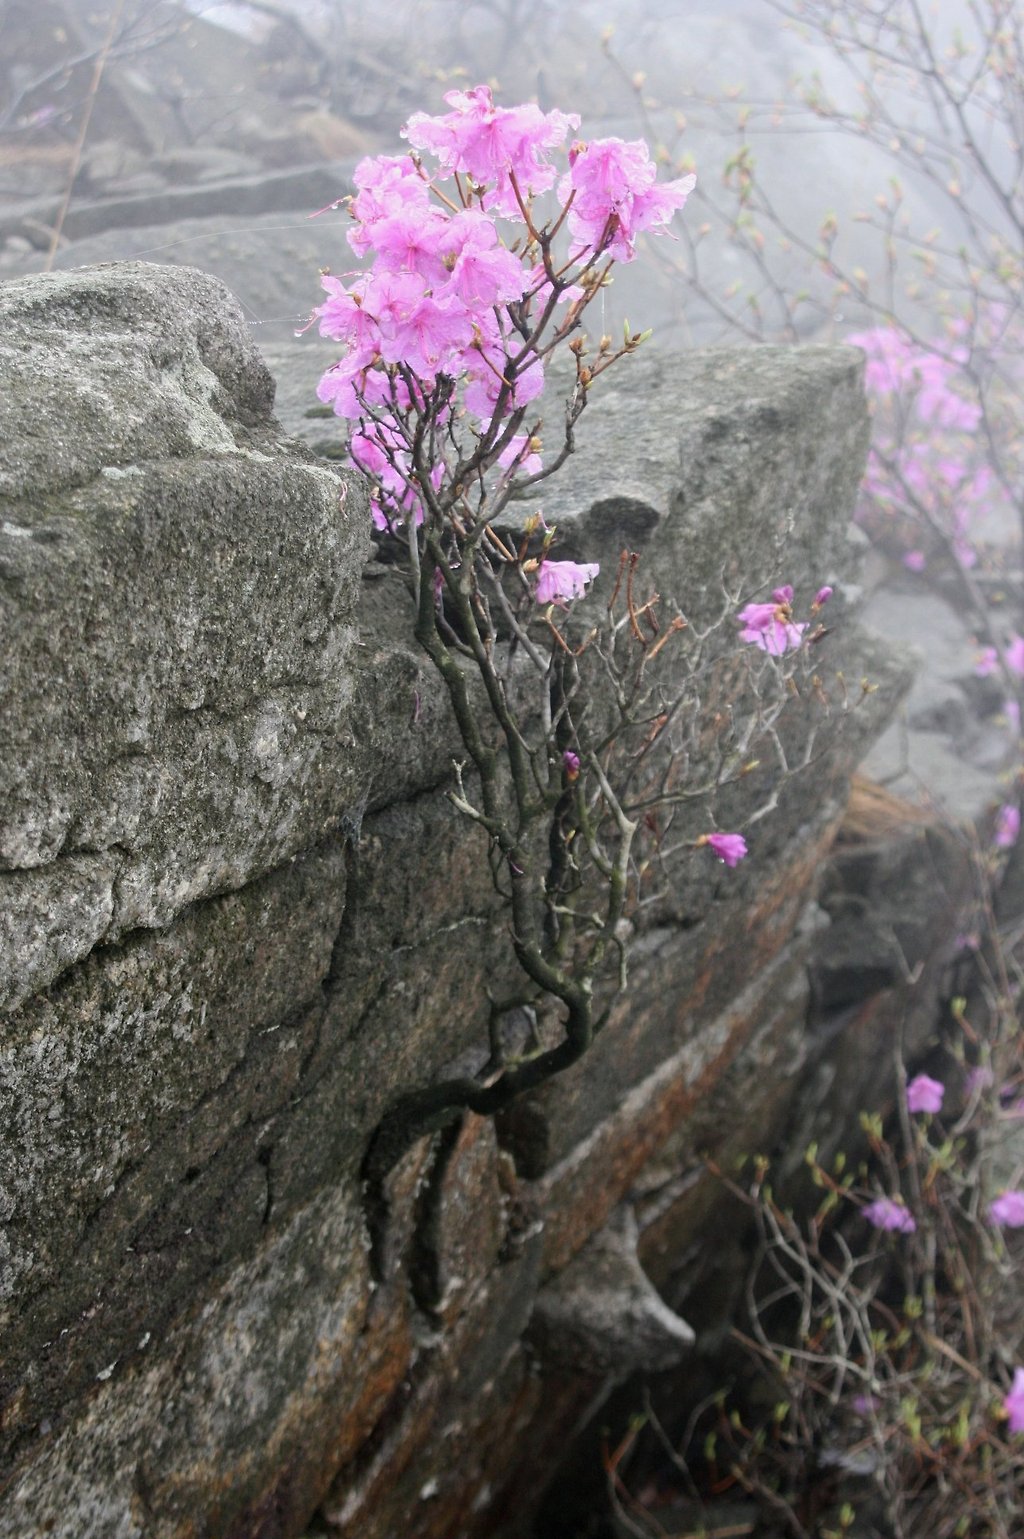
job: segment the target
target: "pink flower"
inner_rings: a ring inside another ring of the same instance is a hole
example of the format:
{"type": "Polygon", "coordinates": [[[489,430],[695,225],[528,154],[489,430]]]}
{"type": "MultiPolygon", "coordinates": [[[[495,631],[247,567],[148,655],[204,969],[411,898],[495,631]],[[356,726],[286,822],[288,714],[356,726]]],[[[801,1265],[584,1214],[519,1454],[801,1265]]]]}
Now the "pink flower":
{"type": "Polygon", "coordinates": [[[1007,1417],[1011,1434],[1016,1434],[1024,1431],[1024,1367],[1017,1367],[1014,1372],[1014,1377],[1011,1391],[1004,1397],[1003,1408],[1007,1417]]]}
{"type": "Polygon", "coordinates": [[[894,328],[878,327],[864,332],[848,335],[844,340],[847,345],[859,347],[866,353],[865,384],[866,391],[887,394],[897,391],[906,380],[912,353],[910,341],[894,328]]]}
{"type": "Polygon", "coordinates": [[[450,268],[449,289],[465,304],[491,307],[503,301],[519,300],[528,286],[529,278],[518,257],[501,245],[493,222],[479,209],[458,212],[450,221],[442,243],[445,265],[450,268]]]}
{"type": "Polygon", "coordinates": [[[991,1222],[999,1227],[1018,1228],[1024,1227],[1024,1191],[1016,1190],[1006,1190],[989,1204],[988,1215],[991,1222]]]}
{"type": "Polygon", "coordinates": [[[567,780],[571,783],[577,779],[580,773],[581,763],[579,756],[571,750],[566,749],[563,754],[563,769],[567,780]]]}
{"type": "Polygon", "coordinates": [[[583,595],[587,584],[598,575],[600,568],[598,563],[579,564],[572,561],[550,561],[545,558],[538,565],[535,598],[539,604],[555,603],[563,605],[583,595]]]}
{"type": "Polygon", "coordinates": [[[874,1227],[884,1230],[909,1234],[916,1232],[916,1222],[902,1202],[886,1197],[882,1197],[864,1207],[863,1215],[874,1227]]]}
{"type": "Polygon", "coordinates": [[[748,854],[746,842],[742,835],[731,833],[710,833],[702,836],[698,842],[707,845],[719,859],[729,867],[734,868],[748,854]]]}
{"type": "Polygon", "coordinates": [[[563,204],[573,197],[568,218],[570,230],[579,243],[578,254],[606,252],[618,261],[631,261],[635,254],[635,238],[640,232],[665,226],[677,210],[683,207],[697,180],[693,175],[656,186],[657,171],[645,142],[608,138],[575,147],[570,151],[570,169],[559,185],[558,193],[563,204]]]}
{"type": "Polygon", "coordinates": [[[415,273],[375,269],[361,288],[361,305],[377,322],[381,340],[379,346],[384,355],[393,350],[391,346],[395,333],[413,309],[428,292],[428,286],[422,275],[415,273]]]}
{"type": "Polygon", "coordinates": [[[372,354],[378,345],[379,329],[375,318],[366,310],[363,301],[368,279],[360,278],[347,290],[339,278],[326,274],[321,277],[321,284],[330,297],[313,312],[320,318],[319,330],[322,336],[341,341],[356,349],[363,349],[372,354]]]}
{"type": "MultiPolygon", "coordinates": [[[[354,464],[379,482],[383,497],[375,500],[371,509],[373,524],[381,531],[394,532],[396,521],[400,526],[408,513],[413,512],[417,527],[423,520],[422,500],[412,475],[411,459],[404,439],[393,418],[385,418],[379,421],[363,423],[350,439],[349,452],[354,464]]],[[[445,469],[439,461],[431,470],[431,480],[435,490],[440,485],[445,469]]]]}
{"type": "Polygon", "coordinates": [[[390,336],[382,341],[381,352],[386,361],[405,364],[422,382],[432,384],[440,371],[459,373],[463,366],[459,356],[473,338],[473,323],[470,314],[457,300],[449,303],[440,303],[427,294],[411,305],[402,320],[395,325],[390,336]]]}
{"type": "Polygon", "coordinates": [[[386,271],[419,274],[427,284],[439,285],[447,278],[448,270],[442,258],[442,245],[448,236],[451,224],[451,217],[434,208],[417,205],[401,205],[367,228],[371,243],[377,254],[374,270],[379,273],[386,271]]]}
{"type": "Polygon", "coordinates": [[[916,573],[922,572],[926,566],[926,558],[924,553],[919,550],[912,550],[905,553],[902,559],[903,564],[907,569],[916,573]]]}
{"type": "Polygon", "coordinates": [[[826,585],[819,589],[811,606],[814,611],[820,610],[828,601],[832,596],[834,591],[831,586],[826,585]]]}
{"type": "Polygon", "coordinates": [[[555,111],[545,114],[532,102],[512,108],[495,107],[489,87],[479,85],[467,92],[453,90],[443,97],[453,110],[437,118],[421,113],[413,114],[402,134],[415,148],[431,152],[448,172],[467,173],[478,186],[486,189],[483,204],[515,219],[521,212],[510,177],[514,175],[523,197],[550,189],[557,173],[546,161],[546,153],[564,142],[570,129],[579,128],[579,116],[555,111]]]}
{"type": "MultiPolygon", "coordinates": [[[[788,599],[771,603],[749,604],[736,617],[745,627],[740,633],[740,639],[776,656],[783,654],[787,649],[799,647],[806,624],[791,622],[788,599]]],[[[784,592],[788,590],[780,589],[775,592],[784,592]]]]}
{"type": "Polygon", "coordinates": [[[506,447],[499,456],[498,463],[503,469],[513,469],[527,475],[539,474],[543,467],[541,456],[531,448],[533,441],[525,434],[517,434],[512,437],[506,447]]]}
{"type": "Polygon", "coordinates": [[[1024,639],[1015,632],[1005,653],[1005,661],[1007,666],[1011,671],[1019,676],[1024,677],[1024,639]]]}
{"type": "Polygon", "coordinates": [[[925,1074],[919,1074],[907,1085],[907,1106],[910,1113],[937,1113],[941,1111],[944,1094],[944,1085],[925,1074]]]}
{"type": "Polygon", "coordinates": [[[363,158],[356,167],[353,180],[359,191],[350,203],[350,212],[357,223],[348,233],[349,245],[358,256],[363,256],[373,244],[373,231],[377,222],[403,206],[418,205],[425,213],[428,209],[429,187],[427,179],[418,172],[409,156],[396,157],[380,156],[363,158]]]}
{"type": "Polygon", "coordinates": [[[1001,807],[997,816],[993,838],[993,844],[998,849],[1008,849],[1014,846],[1019,836],[1021,819],[1019,810],[1013,804],[1006,804],[1001,807]]]}
{"type": "Polygon", "coordinates": [[[363,409],[360,397],[379,401],[384,398],[382,390],[376,387],[387,382],[373,368],[377,355],[354,351],[325,373],[317,385],[317,395],[321,402],[331,405],[337,415],[352,419],[360,417],[363,409]]]}
{"type": "Polygon", "coordinates": [[[509,412],[528,404],[542,393],[544,386],[544,366],[542,358],[534,357],[519,367],[513,379],[505,347],[493,310],[486,309],[474,313],[474,341],[465,352],[463,364],[469,375],[463,398],[467,412],[481,419],[485,428],[490,424],[504,381],[511,381],[511,391],[507,393],[505,411],[509,412]]]}
{"type": "Polygon", "coordinates": [[[746,606],[736,617],[751,629],[760,631],[769,629],[775,623],[779,606],[774,603],[753,603],[746,606]]]}
{"type": "Polygon", "coordinates": [[[880,1407],[881,1402],[877,1396],[869,1393],[861,1393],[853,1397],[851,1404],[853,1409],[859,1416],[866,1417],[874,1413],[880,1407]]]}
{"type": "Polygon", "coordinates": [[[988,677],[998,669],[999,655],[997,649],[992,646],[987,646],[982,651],[975,665],[974,672],[977,677],[983,678],[988,677]]]}

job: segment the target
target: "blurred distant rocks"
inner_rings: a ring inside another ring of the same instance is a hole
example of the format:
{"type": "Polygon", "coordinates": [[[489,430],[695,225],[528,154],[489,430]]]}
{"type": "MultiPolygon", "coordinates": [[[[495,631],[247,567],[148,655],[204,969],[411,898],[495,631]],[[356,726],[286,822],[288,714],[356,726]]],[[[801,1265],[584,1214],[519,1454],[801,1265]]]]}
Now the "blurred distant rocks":
{"type": "MultiPolygon", "coordinates": [[[[411,0],[354,17],[347,7],[290,9],[289,0],[260,0],[215,8],[217,16],[235,16],[239,30],[213,24],[178,0],[126,0],[113,31],[114,0],[0,0],[0,278],[139,258],[209,271],[232,289],[278,382],[279,413],[286,427],[322,456],[334,458],[341,435],[315,399],[315,380],[336,358],[338,349],[310,332],[297,340],[320,296],[319,273],[350,267],[343,211],[328,210],[351,189],[351,172],[363,153],[397,148],[397,126],[414,106],[438,105],[445,84],[500,73],[503,89],[578,108],[605,131],[632,137],[640,127],[593,27],[538,5],[448,7],[447,72],[434,73],[441,0],[411,0]]],[[[923,583],[901,570],[867,581],[871,623],[884,635],[920,646],[926,661],[905,712],[876,750],[869,770],[913,799],[922,787],[953,816],[976,817],[985,805],[1007,741],[995,707],[980,714],[971,695],[973,642],[963,618],[923,583]]],[[[640,262],[617,274],[608,323],[626,314],[658,327],[659,343],[687,352],[694,342],[718,341],[722,323],[690,284],[656,290],[640,262]]],[[[728,64],[756,84],[769,56],[780,72],[790,59],[778,38],[760,31],[752,9],[744,42],[724,52],[720,23],[698,17],[690,34],[692,57],[676,88],[685,95],[698,56],[710,72],[728,64]]],[[[686,135],[695,142],[703,181],[714,166],[695,120],[686,135]]],[[[720,253],[723,277],[738,277],[735,247],[727,242],[720,253]]],[[[664,67],[675,46],[669,33],[653,31],[664,42],[664,67]]],[[[609,12],[622,19],[628,0],[609,0],[609,12]]],[[[770,175],[772,148],[768,139],[758,150],[770,175]]],[[[832,167],[837,199],[846,173],[832,167]]],[[[660,26],[654,5],[646,28],[660,26]]]]}
{"type": "Polygon", "coordinates": [[[89,5],[83,0],[1,0],[0,11],[0,270],[20,271],[30,248],[48,252],[70,182],[71,196],[58,236],[63,258],[67,244],[114,229],[131,229],[205,215],[259,214],[270,209],[308,207],[308,194],[330,202],[342,189],[335,175],[281,181],[281,173],[358,156],[370,149],[373,136],[326,106],[303,59],[302,31],[278,26],[266,43],[210,24],[171,0],[129,0],[111,33],[112,4],[89,5]],[[109,35],[111,40],[97,84],[96,74],[109,35]],[[88,130],[81,148],[77,144],[87,117],[88,130]],[[283,67],[294,54],[297,68],[283,67]]]}

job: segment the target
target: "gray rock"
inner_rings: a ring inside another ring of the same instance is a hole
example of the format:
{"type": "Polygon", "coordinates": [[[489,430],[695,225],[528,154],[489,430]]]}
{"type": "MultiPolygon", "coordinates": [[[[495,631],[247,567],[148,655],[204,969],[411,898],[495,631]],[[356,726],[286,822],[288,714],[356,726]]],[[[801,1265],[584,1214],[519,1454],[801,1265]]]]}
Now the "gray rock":
{"type": "MultiPolygon", "coordinates": [[[[140,237],[129,233],[203,217],[215,219],[220,228],[233,219],[246,221],[273,212],[295,210],[298,220],[345,194],[348,166],[314,164],[292,169],[215,181],[204,179],[200,184],[143,191],[134,194],[77,200],[70,208],[61,231],[65,240],[75,243],[113,231],[122,255],[138,245],[140,237]]],[[[12,206],[0,216],[0,236],[25,235],[44,251],[50,243],[46,231],[52,227],[60,208],[60,199],[31,200],[12,206]]],[[[95,258],[94,254],[76,250],[71,260],[76,265],[95,258]]],[[[164,232],[173,241],[174,231],[164,232]]]]}
{"type": "Polygon", "coordinates": [[[155,158],[150,164],[172,185],[212,182],[226,182],[237,177],[255,177],[261,169],[255,158],[238,150],[221,146],[204,144],[180,148],[155,158]]]}
{"type": "Polygon", "coordinates": [[[545,516],[565,536],[585,511],[587,536],[597,536],[596,555],[615,558],[624,543],[648,544],[657,529],[658,559],[673,572],[673,589],[660,588],[681,604],[692,624],[704,624],[720,612],[724,587],[745,599],[787,581],[809,600],[821,584],[854,575],[855,559],[843,515],[859,481],[867,445],[867,421],[863,411],[860,354],[851,348],[709,349],[670,358],[656,352],[627,360],[594,387],[593,400],[576,429],[577,450],[570,475],[541,489],[545,516]],[[824,440],[833,448],[829,457],[819,454],[824,440]]]}
{"type": "Polygon", "coordinates": [[[0,487],[5,497],[0,534],[5,739],[0,777],[0,873],[7,947],[0,971],[0,1005],[9,1009],[95,945],[140,925],[163,924],[196,898],[243,883],[321,837],[347,805],[335,766],[326,774],[323,748],[344,752],[333,736],[354,692],[346,670],[367,540],[364,492],[283,441],[271,413],[273,385],[226,290],[202,275],[139,265],[17,281],[1,289],[0,487]]]}
{"type": "MultiPolygon", "coordinates": [[[[840,665],[882,678],[874,703],[762,825],[749,872],[679,858],[664,898],[639,919],[632,943],[636,992],[565,1086],[541,1104],[549,1175],[530,1187],[487,1130],[445,1166],[443,1214],[428,1236],[415,1170],[403,1195],[419,1276],[416,1320],[403,1266],[371,1288],[359,1171],[372,1132],[399,1100],[486,1049],[488,997],[509,992],[507,921],[480,840],[440,795],[458,747],[443,694],[410,637],[410,600],[396,570],[371,562],[363,486],[287,438],[271,413],[272,385],[241,314],[219,282],[191,271],[131,264],[23,280],[3,287],[0,565],[3,715],[11,727],[0,758],[1,1123],[15,1132],[3,1150],[5,1461],[0,1533],[183,1539],[201,1522],[212,1533],[300,1532],[343,1459],[359,1462],[372,1426],[392,1427],[362,1471],[371,1514],[376,1467],[417,1469],[418,1448],[444,1446],[445,1405],[456,1404],[466,1448],[504,1404],[504,1375],[534,1396],[519,1340],[541,1273],[562,1271],[699,1095],[708,1108],[727,1067],[756,1040],[766,1000],[803,954],[791,949],[854,759],[906,680],[902,664],[877,658],[836,606],[835,636],[816,655],[829,690],[840,665]]],[[[815,352],[689,359],[683,369],[641,358],[588,414],[579,490],[557,494],[566,549],[613,565],[623,540],[643,546],[649,579],[695,616],[723,596],[708,546],[720,542],[729,585],[765,587],[770,553],[792,528],[783,574],[802,594],[851,564],[844,525],[864,443],[855,359],[815,352]]],[[[574,1372],[614,1374],[685,1348],[689,1332],[642,1279],[628,1232],[614,1230],[550,1301],[559,1341],[578,1340],[574,1372]]],[[[320,345],[295,356],[288,420],[309,420],[320,345]]],[[[515,1399],[481,1444],[494,1471],[523,1428],[515,1399]]],[[[772,787],[767,766],[725,797],[722,816],[738,818],[772,787]]],[[[343,1477],[330,1510],[347,1511],[343,1477]]],[[[714,685],[730,703],[728,670],[714,685]]]]}
{"type": "Polygon", "coordinates": [[[141,1313],[138,1330],[124,1356],[96,1364],[80,1418],[44,1432],[38,1458],[5,1497],[0,1513],[2,1539],[33,1539],[46,1533],[62,1539],[183,1537],[195,1528],[198,1513],[212,1509],[217,1532],[216,1507],[252,1482],[267,1452],[263,1434],[268,1426],[289,1427],[303,1403],[327,1417],[352,1400],[359,1387],[348,1377],[368,1322],[367,1262],[361,1244],[359,1209],[350,1194],[336,1188],[324,1193],[250,1258],[229,1269],[195,1314],[185,1313],[177,1328],[163,1337],[158,1316],[141,1313]]]}
{"type": "Polygon", "coordinates": [[[1014,752],[1013,733],[980,714],[971,669],[979,647],[961,611],[923,581],[904,574],[879,584],[865,605],[866,623],[898,647],[914,647],[918,665],[914,682],[896,721],[872,749],[864,764],[865,771],[901,795],[930,806],[935,813],[956,821],[978,820],[997,794],[999,772],[1010,766],[1014,752]]]}
{"type": "Polygon", "coordinates": [[[570,1265],[538,1295],[530,1330],[531,1339],[543,1363],[572,1368],[590,1377],[624,1378],[635,1372],[653,1372],[675,1365],[686,1355],[696,1339],[692,1328],[665,1304],[642,1269],[637,1253],[638,1229],[632,1208],[623,1204],[570,1265]]]}
{"type": "MultiPolygon", "coordinates": [[[[242,306],[256,343],[295,344],[295,332],[308,322],[312,308],[323,298],[318,275],[321,267],[343,269],[350,265],[341,213],[329,213],[316,220],[309,215],[349,191],[345,176],[332,172],[328,183],[310,187],[305,201],[299,191],[275,212],[232,216],[217,212],[217,201],[204,205],[213,211],[198,215],[186,214],[183,206],[149,211],[150,222],[127,228],[101,226],[102,233],[80,237],[59,249],[54,266],[60,270],[92,264],[145,260],[200,269],[222,279],[242,306]]],[[[40,249],[34,259],[23,261],[20,272],[40,271],[49,239],[42,224],[34,242],[40,249]]],[[[323,365],[337,360],[337,347],[323,365]]]]}

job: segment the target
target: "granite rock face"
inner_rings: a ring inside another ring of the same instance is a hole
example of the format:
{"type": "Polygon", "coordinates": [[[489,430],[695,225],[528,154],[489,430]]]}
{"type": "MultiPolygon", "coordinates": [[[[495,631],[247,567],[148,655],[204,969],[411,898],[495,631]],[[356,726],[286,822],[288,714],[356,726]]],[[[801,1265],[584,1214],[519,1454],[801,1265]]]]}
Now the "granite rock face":
{"type": "MultiPolygon", "coordinates": [[[[666,1217],[696,1139],[752,1083],[750,1138],[776,1121],[802,1061],[815,895],[854,766],[908,682],[907,665],[862,634],[841,597],[821,667],[878,685],[806,777],[792,783],[742,869],[697,866],[632,938],[632,987],[589,1057],[494,1125],[474,1119],[414,1144],[388,1178],[389,1267],[372,1277],[359,1168],[375,1128],[396,1100],[484,1054],[488,998],[511,969],[506,924],[479,840],[443,796],[458,745],[444,698],[410,638],[409,602],[395,573],[369,559],[366,489],[287,437],[272,413],[273,385],[227,290],[199,273],[132,264],[19,280],[0,288],[1,708],[0,801],[0,1180],[0,1536],[295,1539],[316,1509],[331,1532],[371,1539],[472,1536],[496,1529],[502,1493],[542,1467],[598,1388],[689,1332],[647,1286],[638,1259],[653,1253],[632,1215],[684,1255],[707,1215],[666,1217]],[[587,1254],[600,1258],[601,1288],[586,1286],[587,1254]]],[[[854,576],[846,529],[866,442],[856,353],[813,349],[642,361],[585,417],[579,464],[545,505],[571,550],[613,565],[623,544],[641,549],[655,584],[698,617],[712,592],[787,580],[804,592],[854,576]]],[[[752,773],[746,797],[763,799],[767,782],[752,773]]]]}
{"type": "Polygon", "coordinates": [[[159,269],[139,266],[16,281],[0,289],[5,385],[0,412],[0,539],[6,740],[0,784],[0,880],[5,894],[0,1004],[10,1009],[92,949],[142,926],[164,925],[187,904],[236,886],[316,842],[336,816],[336,771],[324,771],[324,749],[352,695],[346,663],[354,641],[354,609],[367,542],[361,490],[284,445],[269,412],[274,388],[225,289],[193,273],[168,286],[159,269]]]}
{"type": "Polygon", "coordinates": [[[850,480],[866,448],[858,357],[852,349],[809,348],[706,349],[678,358],[653,354],[636,369],[610,374],[598,409],[580,419],[572,476],[544,488],[545,517],[559,526],[585,511],[587,549],[617,558],[624,534],[641,543],[656,530],[658,570],[671,575],[693,623],[706,623],[720,607],[723,584],[731,591],[790,583],[796,586],[851,576],[852,561],[845,512],[850,480]]]}

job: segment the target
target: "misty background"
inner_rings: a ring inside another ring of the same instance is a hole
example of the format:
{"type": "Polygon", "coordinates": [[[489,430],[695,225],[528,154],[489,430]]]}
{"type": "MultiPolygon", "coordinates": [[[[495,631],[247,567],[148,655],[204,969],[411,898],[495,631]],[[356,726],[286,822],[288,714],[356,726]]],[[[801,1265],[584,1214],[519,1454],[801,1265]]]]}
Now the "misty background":
{"type": "MultiPolygon", "coordinates": [[[[843,109],[864,105],[834,47],[788,21],[769,0],[723,0],[711,6],[670,0],[418,0],[251,0],[248,4],[125,0],[2,0],[0,27],[0,276],[99,261],[137,259],[192,264],[221,275],[241,301],[262,345],[287,341],[319,299],[318,269],[351,267],[343,211],[308,216],[350,190],[349,174],[361,154],[401,151],[401,125],[412,111],[443,112],[444,91],[487,80],[506,104],[526,99],[582,114],[581,134],[648,138],[669,175],[695,169],[699,190],[677,222],[679,239],[617,273],[601,324],[654,325],[675,346],[752,336],[826,340],[865,319],[864,307],[840,298],[811,255],[824,219],[835,213],[840,223],[834,254],[846,267],[862,269],[892,308],[913,303],[888,281],[881,240],[868,222],[894,168],[866,136],[842,132],[803,107],[799,96],[815,81],[843,109]],[[738,218],[736,170],[726,168],[743,144],[790,240],[756,220],[754,237],[738,218]],[[804,290],[809,296],[786,315],[777,296],[804,290]]],[[[925,179],[909,180],[902,210],[922,230],[951,219],[925,179]]],[[[908,84],[892,79],[886,88],[894,119],[911,129],[922,108],[908,84]]],[[[936,40],[957,22],[958,6],[943,4],[936,40]]],[[[964,4],[958,20],[969,28],[971,7],[964,4]]]]}
{"type": "MultiPolygon", "coordinates": [[[[670,355],[700,344],[840,341],[858,328],[898,319],[925,343],[966,306],[997,240],[1018,251],[1012,217],[959,147],[969,131],[985,163],[1012,187],[1024,130],[987,85],[969,99],[960,122],[942,104],[920,63],[892,57],[890,23],[906,11],[881,0],[802,0],[803,21],[793,20],[783,0],[572,0],[229,0],[0,0],[0,280],[51,269],[138,259],[195,266],[220,276],[237,298],[276,380],[280,420],[320,454],[343,454],[342,428],[316,400],[316,383],[339,349],[306,327],[321,296],[320,271],[352,271],[344,210],[329,207],[352,190],[351,173],[363,154],[402,152],[401,126],[413,111],[443,112],[445,91],[487,82],[506,105],[528,99],[582,115],[581,135],[647,139],[668,177],[696,170],[698,188],[674,223],[675,241],[648,242],[603,295],[592,324],[614,335],[626,319],[670,355]]],[[[919,645],[928,663],[899,722],[867,767],[888,783],[964,816],[984,805],[1007,742],[1001,727],[975,722],[969,692],[978,631],[954,594],[935,593],[882,552],[867,562],[868,623],[894,639],[919,645]]],[[[988,56],[984,26],[996,0],[943,0],[925,13],[929,70],[963,76],[988,56]]],[[[1006,3],[1007,24],[1020,30],[1017,4],[1006,3]]],[[[1011,540],[1017,519],[1011,515],[998,538],[1011,540]]]]}

